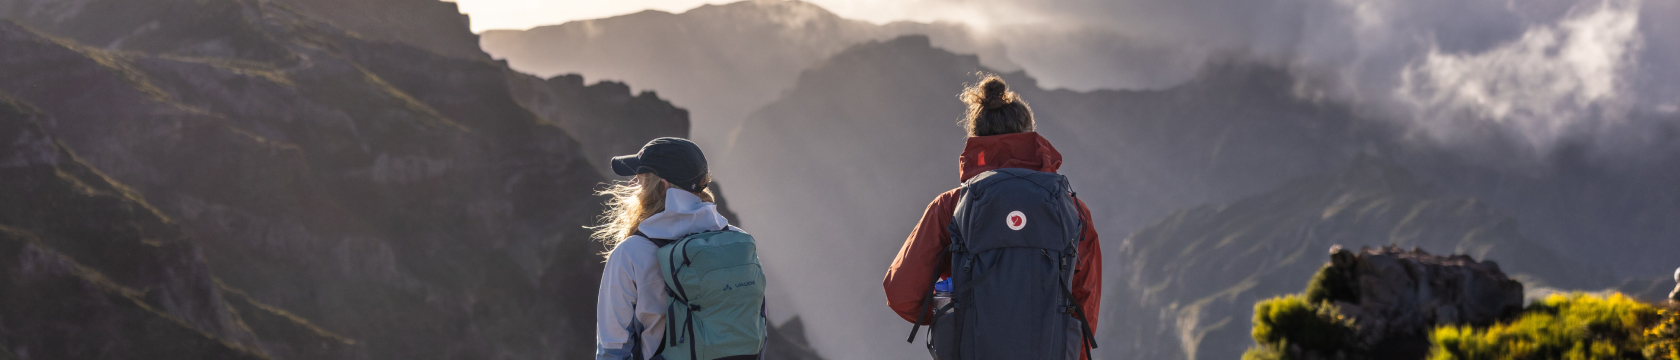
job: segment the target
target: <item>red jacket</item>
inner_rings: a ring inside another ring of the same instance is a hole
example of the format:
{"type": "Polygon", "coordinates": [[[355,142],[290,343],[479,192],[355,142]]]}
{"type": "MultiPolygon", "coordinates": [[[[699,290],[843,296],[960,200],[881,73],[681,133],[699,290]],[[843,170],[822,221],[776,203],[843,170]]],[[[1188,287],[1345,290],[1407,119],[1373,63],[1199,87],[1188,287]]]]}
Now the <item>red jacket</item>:
{"type": "MultiPolygon", "coordinates": [[[[905,242],[885,276],[883,284],[889,306],[908,322],[917,321],[923,299],[930,294],[930,282],[936,270],[942,277],[949,276],[949,265],[941,263],[940,254],[950,243],[949,227],[958,199],[957,188],[941,194],[930,203],[920,221],[905,242]]],[[[1033,132],[1022,133],[968,138],[965,148],[959,160],[961,179],[965,181],[983,172],[1000,168],[1021,168],[1054,173],[1061,164],[1061,156],[1047,140],[1033,132]]],[[[1082,306],[1093,330],[1097,328],[1102,281],[1101,249],[1089,210],[1084,203],[1076,198],[1080,217],[1085,225],[1084,239],[1079,246],[1079,255],[1071,290],[1082,306]]]]}

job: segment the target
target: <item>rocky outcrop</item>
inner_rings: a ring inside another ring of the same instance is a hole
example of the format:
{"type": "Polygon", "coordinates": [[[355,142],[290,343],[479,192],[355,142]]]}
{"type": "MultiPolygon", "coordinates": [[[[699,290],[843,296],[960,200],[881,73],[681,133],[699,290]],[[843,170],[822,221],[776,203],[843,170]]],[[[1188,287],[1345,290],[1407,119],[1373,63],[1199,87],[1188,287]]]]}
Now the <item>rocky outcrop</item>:
{"type": "Polygon", "coordinates": [[[815,350],[811,348],[810,344],[805,335],[803,322],[800,317],[796,316],[782,324],[774,331],[769,334],[764,355],[764,359],[793,360],[820,360],[821,358],[815,350]]]}
{"type": "MultiPolygon", "coordinates": [[[[633,95],[629,86],[623,83],[605,81],[585,86],[583,76],[572,74],[556,76],[544,80],[531,75],[516,72],[511,70],[506,71],[512,95],[527,109],[573,134],[578,140],[586,158],[606,177],[617,177],[612,172],[608,160],[613,156],[636,153],[648,140],[660,137],[688,137],[690,132],[689,111],[673,106],[649,90],[633,95]]],[[[722,152],[712,149],[711,156],[722,152]]]]}
{"type": "Polygon", "coordinates": [[[115,359],[140,358],[221,359],[267,359],[281,348],[295,348],[340,359],[357,358],[353,342],[296,317],[284,316],[271,306],[248,298],[228,299],[229,288],[217,281],[202,257],[202,251],[180,227],[135,191],[93,168],[40,125],[56,120],[0,91],[0,163],[0,205],[0,248],[0,358],[45,359],[115,359]],[[301,336],[267,336],[271,331],[298,328],[314,330],[301,336]]]}
{"type": "MultiPolygon", "coordinates": [[[[1338,245],[1330,248],[1330,260],[1309,281],[1305,293],[1272,298],[1256,303],[1252,335],[1257,345],[1242,355],[1242,359],[1341,359],[1414,360],[1439,355],[1439,346],[1455,346],[1439,340],[1442,329],[1485,329],[1494,324],[1514,320],[1524,311],[1524,285],[1506,276],[1493,261],[1478,261],[1466,255],[1436,256],[1415,248],[1408,251],[1393,246],[1348,251],[1338,245]]],[[[1530,349],[1536,348],[1535,342],[1553,342],[1574,330],[1546,329],[1557,332],[1543,339],[1528,338],[1510,333],[1532,330],[1541,325],[1528,324],[1498,336],[1530,349]]],[[[1541,344],[1539,348],[1562,353],[1558,344],[1541,344]]],[[[1587,331],[1604,331],[1611,327],[1607,323],[1585,327],[1605,327],[1587,331]]]]}
{"type": "Polygon", "coordinates": [[[469,30],[470,18],[461,13],[456,3],[436,0],[267,0],[281,4],[308,17],[321,20],[366,38],[401,43],[427,50],[442,55],[467,59],[488,60],[489,56],[478,47],[479,37],[469,30]]]}
{"type": "Polygon", "coordinates": [[[1523,285],[1507,277],[1493,260],[1478,261],[1466,255],[1436,256],[1415,248],[1408,251],[1397,247],[1367,248],[1354,252],[1337,246],[1330,249],[1330,264],[1323,268],[1308,289],[1309,301],[1326,301],[1335,306],[1339,315],[1355,324],[1355,345],[1375,353],[1415,355],[1400,357],[1421,358],[1428,347],[1427,332],[1439,325],[1468,325],[1484,327],[1517,314],[1524,305],[1523,285]],[[1321,295],[1314,294],[1314,288],[1324,290],[1321,295]]]}

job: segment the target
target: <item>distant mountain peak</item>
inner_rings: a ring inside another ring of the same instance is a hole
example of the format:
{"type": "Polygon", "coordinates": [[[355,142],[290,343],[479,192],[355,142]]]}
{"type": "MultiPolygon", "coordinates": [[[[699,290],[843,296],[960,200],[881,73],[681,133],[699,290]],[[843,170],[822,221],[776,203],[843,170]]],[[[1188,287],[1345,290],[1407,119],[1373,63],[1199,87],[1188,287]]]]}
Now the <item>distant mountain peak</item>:
{"type": "Polygon", "coordinates": [[[805,27],[811,24],[828,24],[854,22],[861,23],[861,21],[845,19],[816,4],[793,0],[749,0],[719,5],[705,5],[685,12],[681,15],[698,18],[727,18],[735,21],[758,22],[766,22],[792,28],[805,27]]]}

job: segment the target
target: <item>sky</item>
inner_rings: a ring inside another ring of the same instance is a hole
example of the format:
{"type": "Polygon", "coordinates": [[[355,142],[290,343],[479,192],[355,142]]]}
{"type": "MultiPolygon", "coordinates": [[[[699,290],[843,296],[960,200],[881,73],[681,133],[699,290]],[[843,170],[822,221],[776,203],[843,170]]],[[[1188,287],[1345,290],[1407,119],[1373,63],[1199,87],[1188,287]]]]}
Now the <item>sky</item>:
{"type": "MultiPolygon", "coordinates": [[[[471,28],[475,33],[493,29],[525,29],[538,26],[564,23],[568,21],[591,19],[627,14],[649,9],[678,13],[703,5],[729,3],[735,0],[617,0],[611,1],[589,0],[452,0],[458,4],[462,12],[471,15],[471,28]]],[[[979,21],[988,17],[978,16],[978,12],[957,2],[938,0],[811,0],[810,2],[844,17],[872,22],[877,24],[901,20],[920,21],[979,21]]]]}

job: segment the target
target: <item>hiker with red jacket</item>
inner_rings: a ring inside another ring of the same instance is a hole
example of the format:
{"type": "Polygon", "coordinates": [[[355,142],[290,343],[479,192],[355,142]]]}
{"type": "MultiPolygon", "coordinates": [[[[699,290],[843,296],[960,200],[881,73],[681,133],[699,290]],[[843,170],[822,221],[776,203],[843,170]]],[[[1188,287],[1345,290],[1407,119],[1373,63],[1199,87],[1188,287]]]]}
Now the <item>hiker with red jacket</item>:
{"type": "Polygon", "coordinates": [[[1086,205],[1077,198],[1066,177],[1055,173],[1061,164],[1061,156],[1047,140],[1034,132],[1034,121],[1030,107],[996,75],[988,75],[958,95],[969,107],[962,122],[969,135],[959,161],[962,186],[935,197],[906,241],[882,281],[889,307],[914,325],[910,337],[913,342],[920,325],[928,325],[928,347],[935,359],[1089,359],[1089,350],[1096,347],[1093,334],[1099,311],[1102,269],[1100,243],[1086,205]]]}

